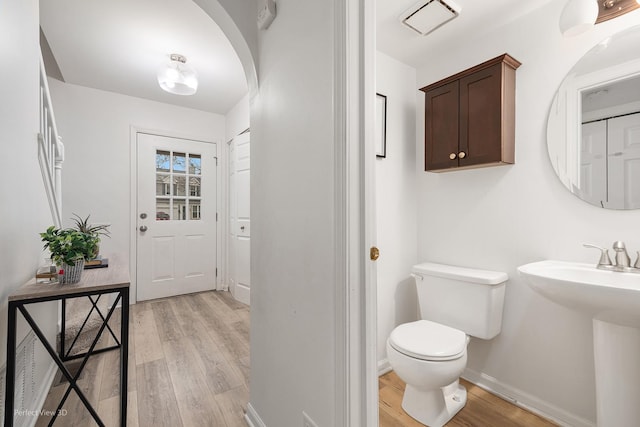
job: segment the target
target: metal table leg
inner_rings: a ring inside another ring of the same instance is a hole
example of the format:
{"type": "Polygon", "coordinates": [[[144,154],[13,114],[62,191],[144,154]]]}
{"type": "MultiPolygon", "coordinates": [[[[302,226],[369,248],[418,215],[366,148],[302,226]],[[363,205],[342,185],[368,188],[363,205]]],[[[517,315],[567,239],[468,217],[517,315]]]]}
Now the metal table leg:
{"type": "Polygon", "coordinates": [[[7,359],[6,364],[5,404],[4,425],[6,427],[13,427],[14,415],[15,372],[16,332],[16,326],[17,308],[15,303],[9,301],[8,306],[8,319],[7,350],[6,355],[7,359]]]}
{"type": "Polygon", "coordinates": [[[127,423],[127,409],[128,397],[127,393],[128,385],[128,343],[129,339],[128,335],[129,323],[129,287],[121,291],[122,300],[121,311],[121,323],[120,346],[120,403],[121,427],[125,427],[127,423]]]}

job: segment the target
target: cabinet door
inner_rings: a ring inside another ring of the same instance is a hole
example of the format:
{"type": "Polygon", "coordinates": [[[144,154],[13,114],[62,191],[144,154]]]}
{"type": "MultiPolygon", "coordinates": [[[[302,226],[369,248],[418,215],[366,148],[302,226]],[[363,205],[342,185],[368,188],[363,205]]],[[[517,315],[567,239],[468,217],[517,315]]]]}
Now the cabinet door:
{"type": "Polygon", "coordinates": [[[460,132],[459,149],[466,154],[459,162],[460,167],[501,161],[502,145],[502,64],[500,63],[460,79],[460,132]]]}
{"type": "Polygon", "coordinates": [[[459,87],[458,80],[426,92],[425,117],[425,170],[434,170],[452,168],[459,166],[457,156],[458,151],[459,115],[458,107],[459,103],[459,87]],[[452,153],[457,155],[453,160],[449,158],[452,153]]]}

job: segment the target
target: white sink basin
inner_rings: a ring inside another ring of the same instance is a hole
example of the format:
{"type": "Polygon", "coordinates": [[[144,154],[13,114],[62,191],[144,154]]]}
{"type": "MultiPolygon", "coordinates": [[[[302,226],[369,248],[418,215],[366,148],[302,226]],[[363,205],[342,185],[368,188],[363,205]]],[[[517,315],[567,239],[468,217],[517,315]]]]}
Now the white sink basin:
{"type": "Polygon", "coordinates": [[[594,318],[630,326],[640,326],[640,274],[617,272],[598,269],[592,264],[548,260],[528,264],[518,267],[518,271],[532,289],[549,299],[568,308],[582,312],[594,318]]]}
{"type": "Polygon", "coordinates": [[[593,318],[594,352],[596,387],[597,422],[598,427],[638,426],[640,421],[640,367],[638,363],[640,359],[640,274],[601,270],[590,264],[547,260],[528,264],[518,267],[518,271],[532,289],[550,300],[566,307],[589,315],[593,318]]]}

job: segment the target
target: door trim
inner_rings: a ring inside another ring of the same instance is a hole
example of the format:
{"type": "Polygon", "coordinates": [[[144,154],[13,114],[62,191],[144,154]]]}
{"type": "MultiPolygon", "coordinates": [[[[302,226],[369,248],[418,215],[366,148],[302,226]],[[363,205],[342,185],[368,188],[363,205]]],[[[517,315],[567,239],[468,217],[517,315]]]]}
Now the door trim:
{"type": "MultiPolygon", "coordinates": [[[[220,143],[215,141],[184,134],[180,132],[150,129],[131,125],[130,128],[130,202],[129,209],[130,255],[129,259],[130,265],[130,277],[131,281],[130,304],[137,304],[137,198],[138,194],[137,189],[137,133],[173,138],[181,139],[210,144],[215,144],[216,148],[217,165],[216,170],[216,202],[218,214],[222,210],[220,166],[223,161],[220,157],[221,152],[220,147],[220,143]]],[[[222,290],[221,286],[222,266],[221,262],[222,240],[220,237],[220,216],[219,214],[216,223],[216,263],[218,270],[215,281],[215,290],[222,290]]]]}
{"type": "Polygon", "coordinates": [[[335,263],[336,269],[335,291],[336,317],[335,339],[336,355],[335,425],[377,427],[379,423],[378,414],[378,394],[376,348],[377,333],[376,266],[368,257],[368,249],[375,244],[375,149],[374,145],[375,87],[375,3],[368,0],[335,0],[335,43],[336,61],[334,70],[335,88],[335,156],[334,160],[336,239],[335,263]]]}

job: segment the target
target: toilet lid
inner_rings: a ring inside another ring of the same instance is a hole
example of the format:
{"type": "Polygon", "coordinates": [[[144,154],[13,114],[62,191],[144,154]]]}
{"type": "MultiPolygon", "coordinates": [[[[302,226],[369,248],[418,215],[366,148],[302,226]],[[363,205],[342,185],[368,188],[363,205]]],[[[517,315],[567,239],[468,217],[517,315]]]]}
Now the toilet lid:
{"type": "Polygon", "coordinates": [[[408,356],[424,360],[452,360],[461,357],[466,349],[467,342],[467,338],[465,333],[457,329],[447,326],[426,320],[421,320],[400,325],[393,330],[389,338],[389,344],[398,351],[408,356]]]}

